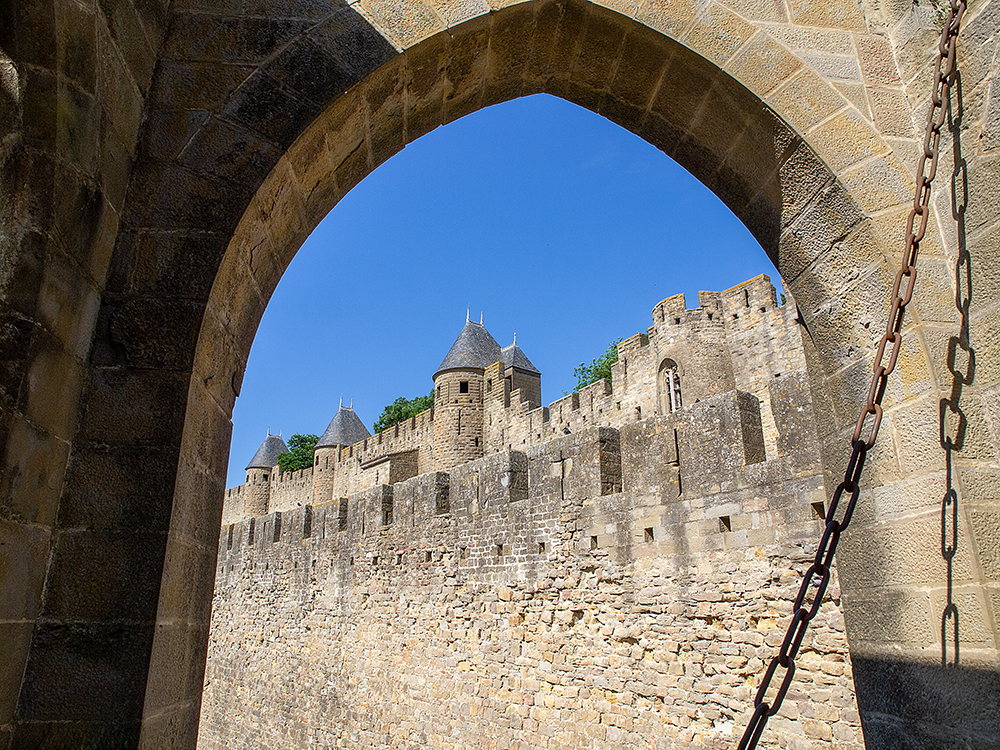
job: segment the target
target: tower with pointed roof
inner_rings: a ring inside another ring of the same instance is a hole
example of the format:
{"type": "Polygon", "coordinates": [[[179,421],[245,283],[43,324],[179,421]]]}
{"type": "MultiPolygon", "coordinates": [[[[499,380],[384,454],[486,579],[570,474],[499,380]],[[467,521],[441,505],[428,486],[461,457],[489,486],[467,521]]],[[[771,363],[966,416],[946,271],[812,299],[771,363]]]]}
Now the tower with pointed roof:
{"type": "Polygon", "coordinates": [[[439,471],[446,471],[455,466],[484,455],[483,407],[484,397],[484,374],[487,367],[502,359],[501,349],[480,320],[478,324],[467,317],[466,323],[433,377],[435,386],[434,436],[433,441],[435,463],[439,471]]]}
{"type": "Polygon", "coordinates": [[[313,485],[313,502],[317,504],[331,500],[335,475],[342,447],[353,445],[370,437],[370,433],[353,409],[353,402],[345,408],[342,397],[338,410],[314,448],[313,485]]]}
{"type": "Polygon", "coordinates": [[[249,463],[246,468],[246,481],[247,493],[244,503],[244,513],[250,516],[261,515],[267,513],[270,498],[271,476],[280,454],[289,452],[286,444],[280,436],[273,435],[268,431],[267,436],[249,463]]]}
{"type": "Polygon", "coordinates": [[[541,407],[541,373],[531,362],[518,345],[515,333],[514,342],[502,349],[500,360],[490,365],[485,371],[484,424],[486,451],[492,453],[507,449],[511,443],[508,414],[513,413],[521,414],[541,407]]]}

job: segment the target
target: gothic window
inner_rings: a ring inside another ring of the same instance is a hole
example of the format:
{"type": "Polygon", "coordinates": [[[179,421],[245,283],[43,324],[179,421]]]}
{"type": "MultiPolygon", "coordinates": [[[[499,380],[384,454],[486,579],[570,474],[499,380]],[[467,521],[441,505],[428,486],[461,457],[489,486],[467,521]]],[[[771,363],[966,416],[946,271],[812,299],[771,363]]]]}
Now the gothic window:
{"type": "Polygon", "coordinates": [[[680,379],[677,363],[671,359],[665,359],[659,367],[657,379],[657,386],[659,397],[660,414],[674,413],[682,406],[680,379]]]}

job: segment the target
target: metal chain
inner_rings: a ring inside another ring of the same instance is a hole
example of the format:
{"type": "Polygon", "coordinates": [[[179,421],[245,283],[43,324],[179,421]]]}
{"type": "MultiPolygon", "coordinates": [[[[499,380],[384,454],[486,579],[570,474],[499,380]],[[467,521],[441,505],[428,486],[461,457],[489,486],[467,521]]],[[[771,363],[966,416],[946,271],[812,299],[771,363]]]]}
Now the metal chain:
{"type": "Polygon", "coordinates": [[[939,41],[930,110],[928,114],[913,206],[907,221],[907,233],[900,271],[896,274],[890,297],[892,301],[885,332],[877,346],[872,382],[851,438],[852,451],[843,480],[835,490],[825,517],[826,525],[813,561],[805,574],[793,605],[793,615],[779,650],[769,663],[754,698],[754,710],[737,750],[748,750],[755,748],[768,719],[778,712],[795,674],[795,659],[810,622],[816,615],[830,581],[833,558],[842,533],[849,526],[860,492],[860,480],[867,453],[875,444],[881,423],[883,411],[881,404],[888,380],[896,365],[903,337],[901,332],[906,305],[911,301],[916,275],[916,262],[920,243],[926,232],[932,183],[937,169],[941,129],[945,122],[951,82],[955,68],[956,42],[960,24],[966,9],[966,0],[950,0],[950,9],[939,41]],[[767,693],[779,669],[783,670],[777,691],[769,702],[767,693]],[[844,494],[848,497],[841,520],[836,518],[844,494]],[[886,349],[891,345],[888,363],[883,365],[886,349]],[[873,418],[866,438],[865,431],[869,416],[873,418]]]}

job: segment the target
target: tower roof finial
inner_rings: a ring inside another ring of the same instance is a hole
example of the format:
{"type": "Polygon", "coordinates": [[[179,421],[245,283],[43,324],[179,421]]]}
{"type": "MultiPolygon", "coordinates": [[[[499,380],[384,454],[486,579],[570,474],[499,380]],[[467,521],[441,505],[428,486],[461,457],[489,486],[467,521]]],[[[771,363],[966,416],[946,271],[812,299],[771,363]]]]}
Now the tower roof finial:
{"type": "Polygon", "coordinates": [[[343,398],[341,395],[339,403],[339,408],[342,408],[343,406],[343,398]]]}
{"type": "Polygon", "coordinates": [[[481,310],[480,319],[480,325],[483,325],[483,313],[481,310]]]}
{"type": "Polygon", "coordinates": [[[466,323],[470,322],[471,306],[467,306],[467,314],[466,323]]]}
{"type": "Polygon", "coordinates": [[[513,342],[516,346],[517,341],[516,337],[517,337],[516,331],[515,333],[514,331],[513,338],[513,342]]]}

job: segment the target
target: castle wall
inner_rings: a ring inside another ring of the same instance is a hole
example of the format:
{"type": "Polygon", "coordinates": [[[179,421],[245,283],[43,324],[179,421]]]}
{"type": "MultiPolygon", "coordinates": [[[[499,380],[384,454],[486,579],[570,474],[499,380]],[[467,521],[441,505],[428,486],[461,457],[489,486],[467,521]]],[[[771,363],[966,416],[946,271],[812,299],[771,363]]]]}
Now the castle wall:
{"type": "MultiPolygon", "coordinates": [[[[612,382],[600,381],[538,409],[540,379],[524,375],[508,380],[502,363],[494,363],[481,374],[471,371],[442,372],[435,382],[435,407],[352,446],[317,453],[321,463],[313,467],[311,495],[298,480],[285,481],[276,471],[272,476],[271,509],[283,509],[344,497],[402,477],[449,469],[488,453],[522,449],[597,426],[621,428],[652,416],[670,414],[670,401],[661,371],[666,362],[674,363],[678,380],[678,409],[739,389],[758,399],[761,436],[760,459],[777,457],[781,438],[774,411],[787,406],[772,402],[774,382],[782,378],[805,376],[805,357],[794,304],[778,305],[768,276],[761,275],[722,293],[700,292],[698,308],[686,309],[684,295],[671,296],[652,308],[652,327],[619,343],[619,360],[612,368],[612,382]],[[462,381],[469,385],[466,393],[459,392],[462,381]]],[[[239,517],[227,505],[226,518],[239,517]]],[[[227,502],[237,502],[240,496],[227,494],[227,502]]]]}
{"type": "MultiPolygon", "coordinates": [[[[813,505],[825,499],[805,380],[793,376],[771,384],[790,406],[776,415],[784,452],[761,461],[755,453],[762,441],[757,399],[735,391],[710,398],[674,414],[648,417],[615,428],[593,427],[396,484],[372,488],[343,500],[242,521],[222,530],[199,742],[207,750],[261,747],[374,747],[671,748],[731,746],[752,702],[751,688],[776,647],[821,526],[813,505]]],[[[787,701],[765,730],[761,747],[863,748],[836,581],[800,648],[793,691],[823,695],[821,701],[787,701]]]]}
{"type": "Polygon", "coordinates": [[[298,471],[288,472],[274,471],[271,477],[270,497],[268,511],[283,511],[307,505],[313,504],[314,474],[315,467],[309,467],[298,471]]]}

